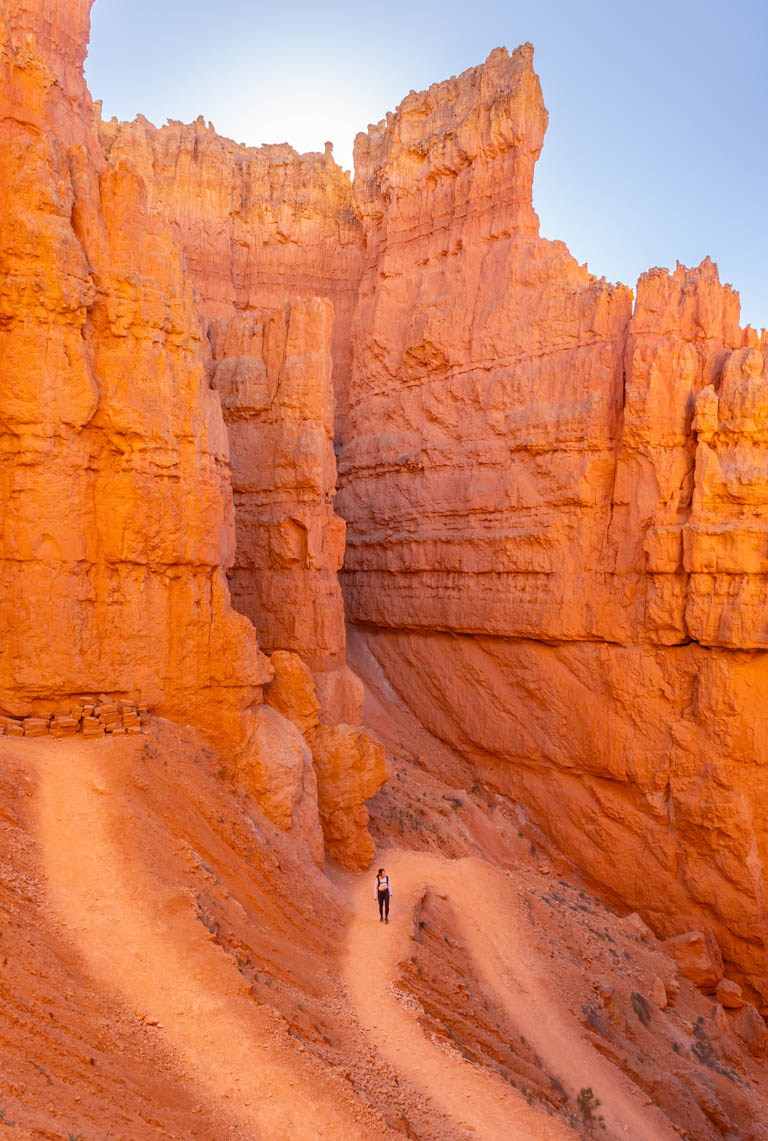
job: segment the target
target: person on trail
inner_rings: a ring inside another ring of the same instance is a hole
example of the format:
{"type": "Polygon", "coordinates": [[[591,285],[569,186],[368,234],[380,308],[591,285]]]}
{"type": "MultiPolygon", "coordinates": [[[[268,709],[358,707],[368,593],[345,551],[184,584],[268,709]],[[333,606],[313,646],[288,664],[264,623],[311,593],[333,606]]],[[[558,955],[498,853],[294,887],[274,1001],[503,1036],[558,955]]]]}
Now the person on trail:
{"type": "Polygon", "coordinates": [[[385,868],[380,868],[377,872],[375,898],[378,902],[380,917],[380,922],[389,923],[389,910],[392,891],[389,877],[385,872],[385,868]]]}

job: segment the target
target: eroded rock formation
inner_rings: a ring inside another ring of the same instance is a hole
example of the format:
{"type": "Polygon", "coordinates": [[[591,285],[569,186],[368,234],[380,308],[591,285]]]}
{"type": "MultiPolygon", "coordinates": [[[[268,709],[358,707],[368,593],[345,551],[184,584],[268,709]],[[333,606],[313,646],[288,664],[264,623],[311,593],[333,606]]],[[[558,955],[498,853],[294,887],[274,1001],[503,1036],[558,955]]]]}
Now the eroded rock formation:
{"type": "MultiPolygon", "coordinates": [[[[297,654],[277,650],[272,656],[274,678],[266,694],[267,703],[297,727],[311,752],[317,777],[317,803],[326,851],[341,864],[353,868],[367,867],[374,854],[374,846],[368,828],[368,812],[365,802],[377,792],[389,775],[384,748],[375,737],[359,725],[359,706],[355,705],[349,710],[351,723],[325,724],[321,722],[322,710],[311,671],[297,654]]],[[[349,690],[355,684],[362,687],[350,670],[349,690]]]]}
{"type": "Polygon", "coordinates": [[[299,653],[316,672],[343,668],[345,645],[343,604],[337,575],[343,561],[345,527],[331,506],[337,474],[332,444],[333,414],[330,344],[333,310],[329,302],[317,298],[288,304],[284,310],[250,311],[246,317],[214,319],[210,328],[214,364],[213,385],[219,393],[229,431],[232,476],[236,510],[236,555],[230,578],[234,605],[253,622],[261,646],[268,652],[288,649],[299,653]]]}
{"type": "Polygon", "coordinates": [[[141,171],[152,210],[177,237],[207,325],[213,358],[214,384],[222,393],[225,418],[229,426],[238,535],[237,555],[230,579],[235,605],[253,621],[263,647],[296,651],[312,668],[324,723],[360,722],[358,687],[344,664],[345,639],[343,609],[337,576],[344,553],[344,524],[331,508],[337,478],[332,443],[335,401],[345,404],[352,350],[350,332],[362,266],[362,226],[355,210],[350,177],[333,161],[330,145],[324,154],[299,155],[287,145],[246,147],[220,137],[200,119],[189,126],[174,122],[157,129],[140,116],[134,123],[104,122],[98,130],[111,164],[129,159],[141,171]]]}
{"type": "Polygon", "coordinates": [[[767,999],[766,882],[768,793],[759,773],[768,756],[768,658],[756,651],[765,645],[764,460],[765,341],[738,326],[738,298],[708,261],[696,269],[652,270],[641,278],[636,292],[595,279],[558,243],[541,240],[530,198],[533,167],[547,119],[527,46],[405,100],[393,116],[357,139],[355,192],[366,236],[366,258],[354,327],[354,355],[347,414],[341,423],[339,510],[349,525],[343,589],[351,619],[368,625],[370,644],[400,693],[426,726],[472,758],[481,779],[526,805],[534,820],[615,898],[638,909],[665,935],[701,925],[713,930],[725,954],[767,999]]]}
{"type": "Polygon", "coordinates": [[[737,297],[711,264],[645,273],[633,291],[592,276],[561,244],[540,238],[530,192],[547,118],[529,44],[405,100],[395,113],[357,138],[354,186],[329,154],[301,156],[287,146],[248,148],[219,138],[206,124],[97,123],[80,74],[90,5],[70,3],[66,19],[44,19],[40,2],[14,2],[15,31],[2,26],[3,270],[2,304],[3,592],[0,702],[9,714],[36,713],[39,699],[75,693],[136,694],[156,709],[238,742],[237,770],[276,822],[298,827],[319,859],[318,817],[334,855],[360,863],[369,857],[364,801],[384,775],[383,759],[360,728],[361,687],[344,663],[343,615],[336,577],[348,525],[344,588],[348,617],[362,625],[391,682],[426,726],[470,758],[480,781],[515,800],[612,899],[639,910],[662,936],[709,931],[752,997],[768,1000],[766,911],[768,708],[766,340],[739,326],[737,297]],[[298,654],[307,684],[276,677],[267,708],[260,694],[275,672],[258,649],[274,654],[298,654]],[[340,483],[334,512],[333,391],[340,483]]]}
{"type": "MultiPolygon", "coordinates": [[[[158,714],[196,726],[225,748],[233,768],[272,819],[303,837],[316,861],[322,859],[315,774],[309,749],[290,722],[260,702],[273,673],[250,621],[231,606],[226,573],[239,551],[238,569],[257,567],[259,583],[245,585],[243,610],[254,618],[268,649],[275,641],[270,606],[325,682],[330,720],[344,705],[344,688],[356,693],[345,666],[342,604],[335,572],[342,559],[344,526],[330,508],[336,469],[331,445],[330,306],[323,300],[308,301],[234,329],[220,315],[210,347],[208,328],[177,238],[149,199],[140,163],[123,155],[105,156],[82,73],[91,4],[48,5],[17,0],[1,28],[0,145],[2,152],[0,387],[2,546],[0,590],[0,711],[15,718],[49,715],[63,703],[137,696],[158,714]],[[227,426],[217,388],[221,390],[234,444],[238,494],[245,500],[236,542],[227,426]],[[241,428],[251,412],[268,412],[256,445],[241,428]],[[285,515],[306,538],[297,555],[294,535],[280,533],[285,515]],[[265,321],[275,336],[254,347],[265,321]],[[281,583],[280,567],[301,567],[281,583]],[[265,545],[271,558],[258,562],[265,545]]],[[[347,783],[348,797],[372,794],[352,772],[347,783]]],[[[339,853],[352,863],[365,846],[357,840],[354,852],[339,853]]]]}
{"type": "Polygon", "coordinates": [[[82,75],[90,5],[12,4],[14,21],[3,24],[0,144],[2,148],[2,385],[0,389],[3,533],[0,635],[0,684],[3,707],[20,715],[35,711],[39,702],[80,692],[138,694],[157,711],[200,726],[234,741],[242,735],[242,720],[271,674],[246,620],[230,608],[225,569],[233,556],[234,530],[226,431],[217,397],[209,389],[201,346],[204,335],[178,249],[162,225],[148,213],[143,183],[124,162],[108,168],[103,160],[82,75]]]}
{"type": "Polygon", "coordinates": [[[100,137],[111,164],[131,160],[142,173],[152,210],[178,238],[207,323],[213,387],[219,391],[229,434],[237,536],[235,563],[229,574],[234,605],[252,621],[263,650],[296,653],[312,672],[313,692],[319,702],[318,725],[310,741],[318,782],[319,807],[327,848],[343,863],[359,866],[373,855],[364,802],[385,778],[384,754],[361,726],[362,687],[346,665],[343,603],[337,575],[344,557],[345,523],[333,510],[337,465],[332,445],[336,393],[345,398],[351,355],[350,329],[362,264],[362,228],[352,205],[351,181],[329,154],[300,156],[288,146],[244,147],[219,137],[200,120],[188,127],[174,122],[158,130],[141,117],[130,125],[111,121],[100,125],[100,137]]]}
{"type": "Polygon", "coordinates": [[[199,294],[203,315],[210,320],[283,304],[297,297],[323,296],[333,302],[335,313],[333,332],[334,384],[337,397],[345,393],[351,358],[349,330],[356,302],[361,267],[362,231],[353,203],[351,177],[334,162],[329,143],[324,154],[299,154],[287,144],[247,147],[221,137],[201,118],[189,125],[173,121],[158,129],[141,116],[131,123],[105,122],[98,127],[104,150],[113,163],[126,157],[142,174],[151,208],[177,236],[191,278],[199,294]]]}

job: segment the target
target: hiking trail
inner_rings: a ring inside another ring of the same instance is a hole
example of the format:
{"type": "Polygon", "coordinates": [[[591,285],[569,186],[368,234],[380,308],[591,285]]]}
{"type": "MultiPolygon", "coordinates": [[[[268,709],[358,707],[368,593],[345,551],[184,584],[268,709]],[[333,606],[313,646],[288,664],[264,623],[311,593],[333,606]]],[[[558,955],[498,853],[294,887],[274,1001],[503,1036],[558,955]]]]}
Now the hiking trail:
{"type": "Polygon", "coordinates": [[[426,887],[447,896],[457,917],[473,964],[550,1071],[574,1091],[588,1086],[599,1092],[607,1132],[600,1135],[631,1138],[635,1141],[672,1141],[678,1137],[647,1097],[637,1090],[586,1041],[576,1021],[554,995],[543,964],[518,934],[515,892],[503,872],[476,858],[450,860],[421,852],[388,849],[376,858],[392,877],[393,893],[389,925],[380,924],[373,896],[375,872],[355,878],[355,915],[349,931],[346,966],[346,985],[358,1015],[384,1057],[430,1098],[435,1107],[471,1135],[486,1141],[557,1141],[577,1135],[563,1120],[534,1107],[502,1079],[445,1050],[425,1036],[414,1013],[402,1007],[393,990],[399,963],[410,956],[414,912],[426,887]]]}
{"type": "MultiPolygon", "coordinates": [[[[203,1102],[217,1107],[223,1136],[266,1141],[359,1141],[393,1135],[377,1115],[361,1113],[340,1092],[340,1084],[280,1041],[268,1011],[254,1001],[244,980],[197,919],[189,891],[164,882],[147,861],[121,789],[131,778],[130,768],[111,764],[109,749],[87,743],[56,750],[39,748],[38,833],[52,909],[70,942],[80,952],[96,985],[118,995],[127,1011],[139,1014],[158,1034],[203,1102]]],[[[374,873],[333,875],[351,902],[352,916],[346,935],[343,981],[349,1001],[348,1020],[357,1021],[372,1043],[432,1116],[436,1135],[495,1141],[565,1141],[576,1136],[563,1117],[551,1116],[498,1077],[431,1041],[393,990],[401,960],[409,958],[414,913],[426,886],[446,895],[458,919],[472,964],[553,1074],[572,1090],[591,1085],[599,1094],[609,1137],[670,1141],[677,1136],[641,1093],[597,1054],[553,990],[545,962],[521,937],[516,892],[503,872],[476,858],[450,860],[421,852],[387,851],[379,860],[391,874],[394,891],[389,925],[380,924],[373,896],[374,873]]]]}
{"type": "Polygon", "coordinates": [[[195,917],[193,902],[185,892],[168,890],[132,852],[134,843],[120,844],[121,832],[131,825],[122,817],[119,779],[110,768],[108,749],[81,747],[76,750],[40,752],[39,829],[51,903],[98,985],[119,993],[128,1010],[143,1013],[178,1058],[189,1080],[198,1087],[200,1097],[219,1104],[222,1122],[237,1136],[253,1141],[309,1141],[386,1136],[385,1128],[367,1127],[342,1104],[338,1095],[297,1056],[288,1055],[276,1041],[267,1013],[250,999],[244,981],[195,917]]]}

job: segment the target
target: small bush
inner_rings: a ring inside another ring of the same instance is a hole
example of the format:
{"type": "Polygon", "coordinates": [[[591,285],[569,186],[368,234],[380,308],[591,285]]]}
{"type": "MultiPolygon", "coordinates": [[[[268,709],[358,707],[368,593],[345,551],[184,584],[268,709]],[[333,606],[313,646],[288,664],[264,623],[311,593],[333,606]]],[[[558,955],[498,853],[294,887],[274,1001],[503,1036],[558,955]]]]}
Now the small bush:
{"type": "Polygon", "coordinates": [[[577,1103],[584,1123],[591,1135],[595,1125],[605,1128],[603,1117],[597,1113],[601,1103],[597,1097],[595,1096],[591,1087],[582,1087],[579,1092],[577,1099],[577,1103]]]}

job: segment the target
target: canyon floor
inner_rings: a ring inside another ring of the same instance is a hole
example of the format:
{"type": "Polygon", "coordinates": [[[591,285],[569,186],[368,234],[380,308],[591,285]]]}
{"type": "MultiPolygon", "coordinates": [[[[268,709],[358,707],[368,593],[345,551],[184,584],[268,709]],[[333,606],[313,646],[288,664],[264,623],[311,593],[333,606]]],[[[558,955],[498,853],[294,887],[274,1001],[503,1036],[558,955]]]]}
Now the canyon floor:
{"type": "Polygon", "coordinates": [[[384,680],[360,632],[350,639],[351,661],[367,682],[366,721],[388,745],[394,776],[371,804],[378,859],[393,876],[392,922],[379,924],[371,876],[309,866],[226,775],[218,759],[191,731],[158,721],[141,738],[0,741],[0,1135],[90,1141],[145,1138],[282,1139],[409,1137],[436,1139],[561,1139],[577,1136],[647,1139],[768,1136],[765,1067],[743,1049],[721,1008],[682,978],[638,918],[616,915],[526,821],[520,808],[469,782],[463,761],[420,727],[384,680]]]}

